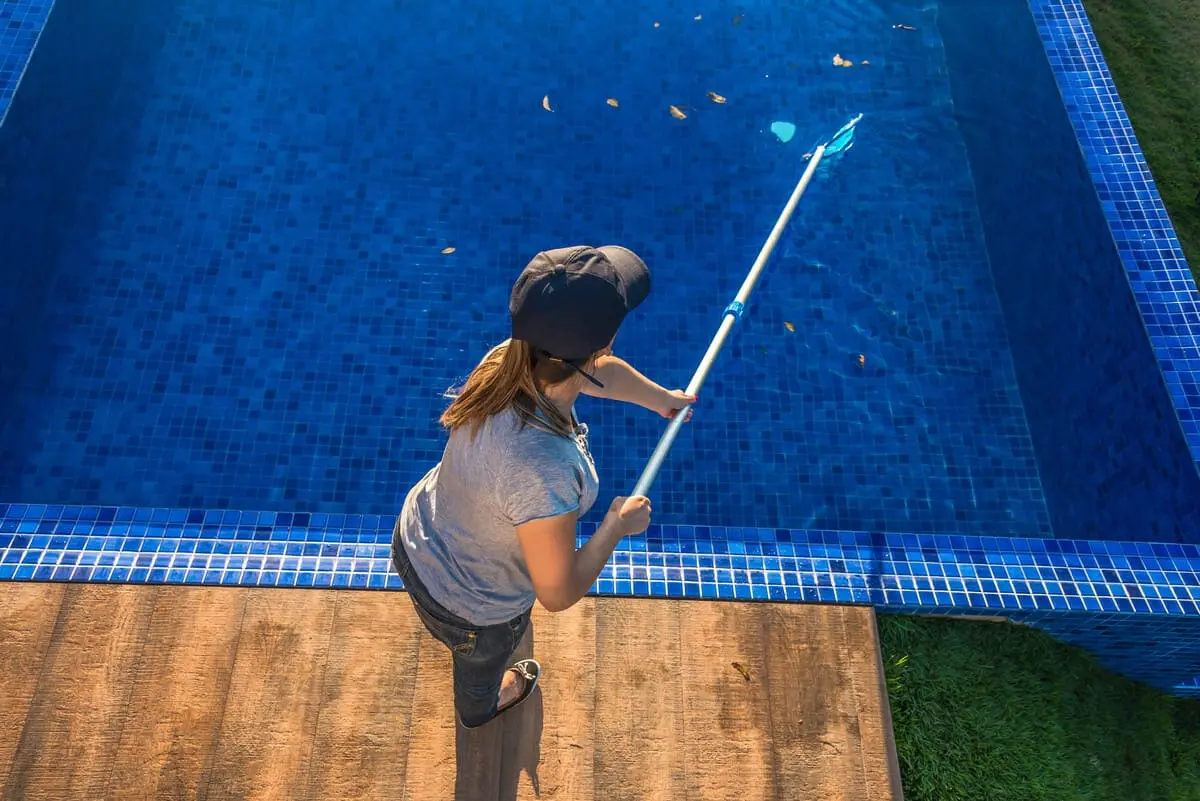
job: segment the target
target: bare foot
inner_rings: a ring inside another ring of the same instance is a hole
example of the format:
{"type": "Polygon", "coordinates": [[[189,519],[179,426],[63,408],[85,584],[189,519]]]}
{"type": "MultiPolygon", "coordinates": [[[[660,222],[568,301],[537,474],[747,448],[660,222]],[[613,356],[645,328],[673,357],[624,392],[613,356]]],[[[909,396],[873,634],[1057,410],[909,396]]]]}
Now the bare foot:
{"type": "Polygon", "coordinates": [[[514,669],[510,669],[505,672],[500,690],[499,697],[498,709],[503,709],[516,701],[524,690],[526,679],[514,669]]]}

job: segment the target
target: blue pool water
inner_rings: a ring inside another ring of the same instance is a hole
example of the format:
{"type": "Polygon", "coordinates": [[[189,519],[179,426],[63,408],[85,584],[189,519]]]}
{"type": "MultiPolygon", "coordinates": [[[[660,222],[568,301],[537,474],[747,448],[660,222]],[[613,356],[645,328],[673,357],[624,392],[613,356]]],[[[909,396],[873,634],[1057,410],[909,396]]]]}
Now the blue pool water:
{"type": "MultiPolygon", "coordinates": [[[[655,293],[619,335],[617,351],[662,384],[684,385],[803,168],[802,153],[861,111],[856,147],[812,185],[656,486],[656,519],[662,523],[1050,536],[1050,521],[984,239],[984,230],[933,5],[924,2],[556,4],[443,3],[121,0],[118,15],[92,20],[82,0],[60,0],[0,136],[4,268],[6,360],[0,386],[0,498],[30,502],[388,514],[441,452],[440,394],[505,334],[510,281],[539,248],[617,242],[641,252],[654,271],[655,293]],[[783,145],[768,130],[777,119],[797,125],[796,139],[783,145]],[[93,25],[117,26],[117,35],[79,38],[93,25]],[[832,66],[835,53],[857,62],[851,69],[832,66]],[[686,106],[687,120],[673,119],[667,105],[686,106]]],[[[610,494],[630,489],[663,427],[650,412],[582,400],[603,482],[610,494]]]]}

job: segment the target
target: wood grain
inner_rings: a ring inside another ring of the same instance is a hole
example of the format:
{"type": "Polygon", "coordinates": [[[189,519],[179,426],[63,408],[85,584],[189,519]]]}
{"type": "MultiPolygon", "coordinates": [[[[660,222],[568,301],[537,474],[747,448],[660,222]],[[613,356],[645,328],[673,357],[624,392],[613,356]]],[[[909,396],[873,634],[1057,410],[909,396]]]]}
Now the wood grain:
{"type": "Polygon", "coordinates": [[[420,642],[425,631],[402,596],[361,591],[338,593],[332,635],[330,639],[307,797],[311,799],[401,799],[405,791],[412,705],[420,642]]]}
{"type": "Polygon", "coordinates": [[[595,783],[605,801],[667,801],[686,797],[681,683],[683,679],[680,649],[680,602],[659,600],[606,600],[597,616],[596,714],[595,723],[595,783]]]}
{"type": "Polygon", "coordinates": [[[120,801],[132,798],[195,798],[207,783],[212,766],[213,745],[219,733],[247,596],[235,588],[185,588],[158,591],[146,634],[147,641],[132,688],[127,719],[104,797],[120,801]]]}
{"type": "Polygon", "coordinates": [[[402,592],[0,583],[0,756],[5,757],[4,799],[142,798],[147,799],[386,799],[482,801],[605,799],[828,799],[896,801],[901,798],[873,612],[863,607],[593,598],[554,616],[539,608],[516,657],[535,652],[545,669],[541,689],[522,707],[475,731],[455,726],[450,652],[427,633],[402,592]]]}
{"type": "Polygon", "coordinates": [[[103,798],[116,757],[130,698],[158,589],[121,586],[90,586],[69,584],[63,593],[62,605],[5,788],[5,800],[103,798]]]}
{"type": "Polygon", "coordinates": [[[246,610],[239,636],[225,710],[213,758],[216,769],[199,797],[203,801],[294,800],[307,798],[308,773],[318,721],[336,593],[267,589],[247,590],[246,610]]]}
{"type": "Polygon", "coordinates": [[[855,656],[855,649],[848,647],[847,628],[853,620],[869,620],[870,609],[850,607],[826,606],[791,607],[769,606],[766,645],[772,719],[774,766],[780,798],[804,794],[832,801],[845,801],[894,797],[885,772],[869,776],[863,758],[855,684],[857,671],[867,670],[870,682],[876,681],[874,668],[855,656]]]}
{"type": "Polygon", "coordinates": [[[19,582],[2,582],[0,586],[0,702],[0,789],[6,785],[24,725],[34,695],[63,601],[66,585],[19,582]]]}
{"type": "Polygon", "coordinates": [[[720,801],[770,799],[777,798],[772,764],[770,711],[763,638],[763,605],[726,603],[709,606],[681,601],[681,651],[684,730],[683,746],[687,766],[687,799],[720,801]]]}

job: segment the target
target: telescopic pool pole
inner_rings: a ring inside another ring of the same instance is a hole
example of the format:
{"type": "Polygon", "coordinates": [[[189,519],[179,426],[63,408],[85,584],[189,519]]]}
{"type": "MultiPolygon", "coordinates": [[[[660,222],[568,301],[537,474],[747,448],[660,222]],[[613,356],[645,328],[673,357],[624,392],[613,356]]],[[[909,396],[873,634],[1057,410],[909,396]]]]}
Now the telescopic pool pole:
{"type": "MultiPolygon", "coordinates": [[[[685,390],[688,395],[696,395],[707,377],[734,324],[741,318],[748,298],[780,237],[827,150],[836,152],[846,148],[852,138],[854,127],[861,118],[861,113],[839,130],[831,139],[815,148],[808,164],[746,277],[734,300],[725,309],[720,326],[685,390]]],[[[686,420],[688,406],[677,411],[666,428],[632,492],[631,496],[646,496],[656,477],[669,450],[686,420]]]]}

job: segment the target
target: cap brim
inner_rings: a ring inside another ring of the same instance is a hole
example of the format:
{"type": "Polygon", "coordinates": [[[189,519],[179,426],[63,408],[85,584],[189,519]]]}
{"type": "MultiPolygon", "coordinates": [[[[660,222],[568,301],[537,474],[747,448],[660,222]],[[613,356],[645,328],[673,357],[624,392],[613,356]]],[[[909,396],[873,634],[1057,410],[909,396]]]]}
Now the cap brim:
{"type": "Polygon", "coordinates": [[[613,265],[620,276],[624,286],[627,310],[631,311],[642,303],[649,294],[651,286],[649,269],[643,260],[631,250],[619,245],[607,245],[595,248],[613,265]]]}

